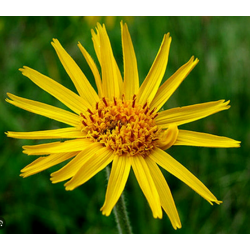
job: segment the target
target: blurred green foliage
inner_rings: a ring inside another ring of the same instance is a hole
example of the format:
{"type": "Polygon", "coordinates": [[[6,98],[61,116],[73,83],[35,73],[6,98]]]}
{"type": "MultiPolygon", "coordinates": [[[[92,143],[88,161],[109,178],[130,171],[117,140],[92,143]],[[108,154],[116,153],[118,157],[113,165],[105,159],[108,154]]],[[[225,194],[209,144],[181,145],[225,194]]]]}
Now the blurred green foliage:
{"type": "MultiPolygon", "coordinates": [[[[138,61],[140,80],[142,82],[150,67],[159,48],[164,34],[170,32],[172,39],[168,66],[164,80],[172,74],[193,55],[199,58],[199,63],[166,104],[164,108],[169,108],[222,99],[231,100],[231,109],[181,127],[192,130],[226,136],[242,141],[242,147],[237,149],[215,149],[178,146],[170,148],[169,153],[184,165],[208,187],[223,204],[212,206],[187,186],[163,170],[173,194],[183,227],[175,232],[165,214],[162,220],[154,219],[150,209],[140,189],[132,171],[125,190],[128,209],[134,233],[250,233],[250,218],[248,214],[250,206],[249,192],[250,166],[249,150],[250,142],[249,126],[250,122],[249,104],[250,92],[248,85],[250,81],[249,61],[250,55],[250,17],[134,17],[127,18],[138,61]]],[[[1,150],[0,159],[0,216],[5,218],[6,226],[0,233],[117,233],[114,216],[104,217],[99,210],[104,201],[107,182],[105,171],[99,173],[85,184],[70,192],[66,192],[62,183],[52,185],[49,179],[50,173],[60,168],[60,165],[25,179],[19,177],[20,170],[36,158],[22,154],[22,145],[42,143],[41,140],[18,140],[5,137],[4,131],[33,131],[63,127],[63,125],[43,117],[19,109],[5,102],[7,92],[64,108],[60,102],[39,88],[28,79],[22,76],[18,69],[24,65],[29,66],[54,79],[74,91],[73,85],[59,61],[50,43],[53,38],[58,38],[64,47],[77,62],[91,82],[95,81],[77,46],[79,40],[97,62],[89,30],[95,26],[82,17],[0,17],[0,72],[1,76],[0,109],[1,150]]],[[[122,54],[119,22],[123,17],[116,17],[108,31],[117,61],[122,72],[122,54]]]]}

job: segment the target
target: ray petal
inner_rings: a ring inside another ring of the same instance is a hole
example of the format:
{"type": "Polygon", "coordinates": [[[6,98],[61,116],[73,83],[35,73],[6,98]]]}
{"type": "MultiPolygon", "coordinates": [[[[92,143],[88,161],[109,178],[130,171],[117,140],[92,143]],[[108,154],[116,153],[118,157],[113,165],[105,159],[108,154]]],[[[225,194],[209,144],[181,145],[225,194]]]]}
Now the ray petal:
{"type": "Polygon", "coordinates": [[[83,110],[87,110],[89,106],[89,104],[82,98],[70,90],[48,77],[31,68],[25,66],[19,71],[21,71],[23,75],[27,77],[32,81],[38,86],[56,98],[72,110],[78,114],[80,114],[83,110]]]}
{"type": "Polygon", "coordinates": [[[138,102],[141,104],[148,103],[149,106],[151,102],[155,96],[163,77],[167,66],[169,52],[171,40],[171,38],[168,33],[168,34],[164,35],[164,37],[161,45],[157,55],[149,72],[144,81],[140,87],[138,94],[138,102]]]}
{"type": "Polygon", "coordinates": [[[173,145],[185,145],[189,146],[208,147],[214,147],[218,148],[222,147],[223,148],[240,147],[240,141],[233,140],[233,139],[222,136],[218,136],[210,134],[185,130],[179,130],[179,134],[176,141],[173,145]]]}
{"type": "Polygon", "coordinates": [[[198,59],[194,59],[193,55],[190,60],[176,71],[172,76],[161,85],[156,94],[151,104],[152,109],[153,108],[155,107],[157,112],[162,106],[163,106],[174,92],[197,64],[199,61],[198,59]]]}
{"type": "Polygon", "coordinates": [[[79,116],[75,114],[53,106],[39,102],[24,98],[13,95],[14,94],[7,93],[7,94],[10,99],[6,99],[6,101],[18,107],[33,113],[41,115],[72,126],[78,127],[80,123],[79,116]]]}
{"type": "Polygon", "coordinates": [[[124,76],[124,84],[121,92],[125,94],[125,99],[129,100],[131,99],[132,100],[133,95],[137,93],[139,89],[139,80],[137,64],[136,56],[134,50],[133,44],[131,39],[127,25],[128,24],[124,24],[121,21],[122,44],[123,52],[124,76]]]}
{"type": "Polygon", "coordinates": [[[177,177],[205,199],[211,204],[214,202],[218,204],[222,203],[220,202],[222,201],[218,201],[216,197],[210,192],[206,186],[189,171],[181,164],[164,151],[158,148],[156,148],[149,156],[151,159],[170,173],[177,177]]]}
{"type": "Polygon", "coordinates": [[[99,101],[99,98],[93,87],[91,85],[88,80],[79,67],[68,53],[66,52],[57,39],[53,39],[53,42],[51,43],[55,50],[62,64],[75,86],[77,90],[81,97],[85,99],[89,104],[89,108],[96,104],[95,103],[99,101]]]}
{"type": "Polygon", "coordinates": [[[100,44],[100,35],[98,29],[96,29],[96,34],[95,31],[92,29],[91,31],[92,39],[94,47],[95,52],[98,59],[100,66],[101,64],[101,59],[100,44]]]}
{"type": "Polygon", "coordinates": [[[42,171],[58,164],[71,158],[75,156],[78,152],[71,152],[69,153],[51,154],[51,155],[44,157],[40,157],[27,166],[21,170],[22,174],[20,174],[20,176],[25,177],[38,173],[42,171]]]}
{"type": "Polygon", "coordinates": [[[71,139],[73,140],[68,140],[64,142],[56,142],[40,144],[40,145],[23,146],[23,153],[30,155],[43,155],[57,153],[62,153],[78,151],[84,150],[87,147],[94,143],[86,139],[71,139]]]}
{"type": "Polygon", "coordinates": [[[98,90],[98,94],[101,99],[103,96],[102,84],[100,75],[96,65],[93,59],[92,58],[83,46],[82,46],[79,41],[78,46],[79,48],[86,60],[92,72],[95,79],[96,85],[98,90]]]}
{"type": "Polygon", "coordinates": [[[176,208],[175,203],[173,198],[169,187],[161,171],[155,162],[153,161],[148,157],[146,157],[145,160],[149,168],[152,177],[158,191],[162,207],[167,214],[169,218],[174,229],[181,228],[181,224],[177,209],[176,208]]]}
{"type": "Polygon", "coordinates": [[[112,165],[111,173],[109,178],[104,205],[102,206],[101,210],[104,215],[109,216],[113,208],[120,197],[123,191],[128,178],[131,166],[130,160],[129,157],[125,156],[121,156],[115,155],[112,165]]]}
{"type": "Polygon", "coordinates": [[[156,187],[148,167],[143,157],[139,155],[140,156],[135,156],[131,157],[131,164],[137,180],[147,200],[152,211],[154,219],[155,218],[162,218],[162,212],[159,195],[157,191],[156,187]]]}
{"type": "Polygon", "coordinates": [[[91,158],[86,162],[84,166],[81,167],[78,171],[72,178],[72,179],[65,183],[66,190],[72,190],[88,181],[91,178],[96,174],[106,167],[113,159],[114,158],[114,154],[112,150],[110,150],[105,147],[103,147],[94,154],[92,158],[91,158]]]}
{"type": "Polygon", "coordinates": [[[72,160],[66,165],[62,168],[57,171],[52,173],[51,175],[51,179],[52,183],[55,183],[59,182],[64,181],[74,176],[77,172],[89,159],[93,157],[93,156],[96,152],[97,151],[102,148],[102,145],[99,143],[92,143],[92,144],[83,150],[72,160]]]}
{"type": "Polygon", "coordinates": [[[229,101],[225,102],[225,100],[218,100],[220,101],[209,102],[181,107],[169,109],[158,113],[158,115],[156,118],[156,124],[163,128],[167,128],[171,123],[175,123],[177,126],[195,121],[204,118],[220,111],[229,109],[230,108],[229,101]]]}
{"type": "Polygon", "coordinates": [[[118,67],[115,59],[113,53],[109,38],[104,25],[102,27],[98,22],[97,27],[100,40],[100,61],[102,72],[102,83],[104,96],[108,97],[109,99],[113,99],[113,97],[120,97],[120,89],[122,84],[122,80],[119,68],[118,67]]]}
{"type": "Polygon", "coordinates": [[[10,137],[18,139],[57,139],[76,138],[81,138],[85,136],[85,133],[82,132],[74,127],[70,127],[68,128],[64,128],[48,130],[39,131],[25,132],[16,132],[10,131],[6,132],[6,134],[9,138],[10,137]]]}

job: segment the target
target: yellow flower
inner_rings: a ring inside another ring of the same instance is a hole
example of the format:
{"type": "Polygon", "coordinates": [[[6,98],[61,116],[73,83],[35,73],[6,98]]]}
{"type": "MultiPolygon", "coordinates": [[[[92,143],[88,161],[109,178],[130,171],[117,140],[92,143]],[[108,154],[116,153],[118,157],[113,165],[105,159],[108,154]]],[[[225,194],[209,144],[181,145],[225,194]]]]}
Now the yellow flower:
{"type": "Polygon", "coordinates": [[[167,214],[174,228],[181,228],[181,222],[174,201],[167,183],[158,165],[172,174],[188,185],[210,203],[221,203],[199,180],[182,165],[164,151],[174,145],[184,145],[210,147],[239,147],[240,142],[229,138],[179,129],[178,126],[200,119],[229,108],[229,101],[221,100],[161,111],[160,109],[199,61],[193,57],[160,86],[168,61],[168,57],[171,40],[169,33],[164,35],[159,51],[147,76],[139,87],[139,81],[136,57],[127,25],[121,22],[121,29],[124,71],[124,79],[122,77],[113,54],[110,42],[104,25],[97,24],[96,32],[92,30],[92,37],[95,51],[101,67],[101,76],[92,58],[79,42],[78,46],[93,73],[98,92],[96,92],[76,63],[63,48],[57,39],[53,39],[52,44],[63,66],[77,89],[78,95],[46,76],[26,66],[21,69],[22,74],[70,108],[73,112],[68,111],[39,102],[19,97],[9,93],[6,101],[18,107],[29,111],[69,125],[69,127],[51,130],[28,132],[7,132],[7,136],[22,139],[67,139],[69,140],[22,147],[25,154],[41,156],[22,170],[21,176],[26,177],[37,173],[72,158],[63,168],[51,174],[52,184],[68,180],[65,184],[66,190],[72,190],[86,182],[109,164],[112,163],[111,171],[104,204],[101,209],[102,213],[108,217],[124,189],[131,166],[155,218],[162,218],[162,207],[167,214]]]}

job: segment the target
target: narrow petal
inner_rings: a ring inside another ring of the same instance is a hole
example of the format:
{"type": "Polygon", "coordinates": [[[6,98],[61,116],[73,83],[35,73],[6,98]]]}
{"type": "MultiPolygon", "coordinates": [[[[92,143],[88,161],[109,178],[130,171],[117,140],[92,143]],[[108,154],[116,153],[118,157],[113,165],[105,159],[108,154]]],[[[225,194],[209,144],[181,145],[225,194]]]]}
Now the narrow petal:
{"type": "Polygon", "coordinates": [[[72,190],[79,186],[83,184],[103,169],[113,160],[114,156],[113,151],[108,149],[104,147],[97,151],[96,150],[96,154],[86,162],[84,166],[81,167],[71,180],[66,183],[65,184],[66,190],[72,190]]]}
{"type": "Polygon", "coordinates": [[[147,76],[141,86],[138,93],[138,102],[142,104],[143,104],[147,102],[149,106],[151,102],[155,96],[163,77],[165,72],[168,60],[170,45],[172,39],[170,38],[169,33],[165,35],[164,36],[164,37],[160,48],[151,68],[147,76]]]}
{"type": "Polygon", "coordinates": [[[199,104],[191,105],[183,107],[174,108],[160,112],[159,112],[157,117],[156,118],[156,124],[163,128],[167,128],[171,123],[175,123],[177,126],[195,121],[211,115],[220,111],[229,109],[230,108],[229,103],[229,101],[225,102],[225,100],[220,100],[218,101],[210,102],[199,104]]]}
{"type": "Polygon", "coordinates": [[[153,217],[156,218],[162,218],[162,212],[159,195],[157,191],[156,187],[148,167],[143,157],[141,156],[135,156],[131,157],[131,164],[137,180],[146,198],[153,213],[153,217]]]}
{"type": "Polygon", "coordinates": [[[102,76],[103,90],[104,96],[108,97],[109,99],[113,99],[113,97],[120,97],[120,89],[122,84],[122,80],[120,72],[114,57],[112,49],[109,38],[107,34],[106,29],[104,25],[102,27],[98,22],[97,27],[99,33],[100,43],[100,61],[102,72],[102,76]]]}
{"type": "Polygon", "coordinates": [[[178,126],[177,128],[176,124],[170,124],[167,130],[165,130],[162,134],[159,139],[158,146],[159,147],[163,150],[165,150],[171,147],[175,143],[179,133],[178,126]]]}
{"type": "Polygon", "coordinates": [[[112,165],[111,173],[109,178],[107,190],[104,204],[101,210],[104,215],[109,216],[113,208],[120,197],[123,191],[128,178],[131,166],[130,160],[129,157],[125,156],[121,156],[115,155],[112,165]]]}
{"type": "Polygon", "coordinates": [[[40,131],[24,132],[17,132],[9,131],[6,133],[8,137],[10,137],[18,139],[57,139],[76,138],[81,138],[85,136],[85,133],[82,132],[74,127],[68,127],[70,128],[65,128],[49,130],[40,131]]]}
{"type": "Polygon", "coordinates": [[[25,177],[38,173],[44,170],[56,165],[73,157],[78,153],[76,152],[71,152],[69,153],[51,154],[51,155],[44,157],[40,157],[27,166],[21,170],[22,174],[20,174],[20,176],[25,177]]]}
{"type": "Polygon", "coordinates": [[[57,39],[53,39],[52,45],[56,51],[57,54],[62,64],[75,86],[77,90],[81,97],[85,99],[89,104],[90,106],[89,105],[90,108],[94,105],[99,101],[99,98],[93,87],[91,85],[79,67],[67,52],[66,52],[57,39]]]}
{"type": "Polygon", "coordinates": [[[198,59],[194,59],[193,55],[190,60],[176,71],[169,79],[164,82],[158,90],[151,104],[152,109],[153,108],[155,107],[157,112],[162,106],[163,106],[174,92],[197,64],[199,61],[198,59]]]}
{"type": "Polygon", "coordinates": [[[96,151],[97,151],[102,148],[102,145],[99,143],[92,143],[92,144],[83,150],[72,160],[66,165],[62,168],[57,171],[52,173],[51,175],[51,179],[52,183],[56,183],[67,180],[68,179],[74,176],[81,167],[90,159],[95,155],[96,151]]]}
{"type": "Polygon", "coordinates": [[[136,56],[134,50],[133,44],[131,39],[127,25],[128,24],[124,24],[121,22],[122,45],[123,50],[123,54],[124,74],[124,84],[121,92],[125,94],[125,99],[129,100],[133,98],[133,95],[137,93],[139,89],[139,80],[137,64],[136,56]]]}
{"type": "Polygon", "coordinates": [[[91,31],[92,39],[96,55],[98,59],[100,66],[101,64],[101,59],[100,44],[100,35],[98,29],[96,29],[96,34],[95,31],[92,29],[91,31]]]}
{"type": "Polygon", "coordinates": [[[205,199],[211,204],[214,202],[218,204],[222,203],[220,202],[222,201],[218,201],[216,197],[208,190],[206,186],[182,165],[168,154],[164,151],[158,148],[156,148],[149,156],[151,159],[170,173],[177,177],[205,199]]]}
{"type": "Polygon", "coordinates": [[[7,93],[7,94],[10,99],[6,99],[6,101],[18,107],[33,113],[41,115],[72,126],[78,127],[80,123],[79,116],[68,111],[46,104],[28,99],[19,97],[9,93],[7,93]]]}
{"type": "Polygon", "coordinates": [[[56,98],[72,110],[78,114],[89,108],[89,104],[82,98],[70,90],[48,77],[42,74],[37,71],[25,66],[23,67],[25,68],[20,69],[23,75],[27,77],[32,81],[38,86],[56,98]]]}
{"type": "Polygon", "coordinates": [[[197,132],[185,130],[179,130],[179,134],[176,141],[174,145],[185,145],[189,146],[208,147],[228,148],[235,147],[240,147],[240,141],[233,140],[233,139],[221,136],[218,136],[210,134],[197,132]]]}
{"type": "MultiPolygon", "coordinates": [[[[99,24],[98,23],[95,34],[94,30],[91,30],[92,38],[95,51],[96,54],[101,68],[104,66],[105,67],[109,67],[106,64],[105,60],[103,60],[102,61],[101,51],[102,51],[104,47],[102,46],[101,45],[101,41],[99,29],[101,28],[102,30],[102,26],[99,24]],[[104,65],[103,64],[104,62],[104,65]]],[[[110,50],[112,55],[112,61],[115,66],[114,69],[116,72],[117,80],[119,88],[119,92],[122,88],[123,82],[120,71],[116,62],[115,58],[114,58],[110,42],[106,31],[105,26],[103,27],[105,35],[106,33],[106,37],[108,40],[108,50],[110,50]]],[[[103,95],[107,97],[107,93],[103,89],[103,83],[102,85],[103,95]]],[[[103,68],[102,70],[102,79],[103,77],[103,68]]],[[[105,59],[105,57],[103,58],[105,59]]]]}
{"type": "Polygon", "coordinates": [[[145,160],[149,168],[152,177],[155,184],[160,197],[161,204],[164,210],[167,214],[169,218],[174,229],[181,228],[181,224],[177,209],[176,208],[175,203],[173,198],[169,187],[164,177],[156,163],[153,161],[148,157],[146,157],[145,160]]]}
{"type": "Polygon", "coordinates": [[[98,90],[98,94],[101,99],[104,95],[103,94],[101,78],[97,67],[94,61],[87,51],[85,49],[79,42],[78,45],[79,48],[86,60],[92,72],[95,79],[96,85],[98,90]]]}
{"type": "Polygon", "coordinates": [[[43,155],[57,153],[62,153],[79,151],[83,150],[87,147],[94,143],[86,139],[76,139],[74,140],[70,140],[63,142],[56,142],[41,144],[39,145],[23,146],[24,151],[22,152],[29,155],[43,155]]]}

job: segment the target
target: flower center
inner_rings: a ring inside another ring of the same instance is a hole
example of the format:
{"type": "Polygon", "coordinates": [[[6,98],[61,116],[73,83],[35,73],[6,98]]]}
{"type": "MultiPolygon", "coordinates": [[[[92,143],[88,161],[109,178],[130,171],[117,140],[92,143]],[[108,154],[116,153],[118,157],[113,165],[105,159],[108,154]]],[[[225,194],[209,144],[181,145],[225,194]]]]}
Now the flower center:
{"type": "Polygon", "coordinates": [[[133,100],[128,100],[113,98],[113,100],[109,100],[105,97],[97,103],[95,108],[91,110],[89,109],[85,114],[81,113],[82,131],[86,133],[86,138],[99,142],[112,150],[119,155],[127,154],[132,156],[140,154],[144,157],[149,154],[151,150],[155,148],[161,131],[155,123],[154,119],[157,115],[154,109],[150,111],[147,102],[143,105],[136,103],[136,95],[134,95],[133,100]]]}

